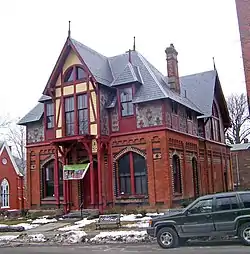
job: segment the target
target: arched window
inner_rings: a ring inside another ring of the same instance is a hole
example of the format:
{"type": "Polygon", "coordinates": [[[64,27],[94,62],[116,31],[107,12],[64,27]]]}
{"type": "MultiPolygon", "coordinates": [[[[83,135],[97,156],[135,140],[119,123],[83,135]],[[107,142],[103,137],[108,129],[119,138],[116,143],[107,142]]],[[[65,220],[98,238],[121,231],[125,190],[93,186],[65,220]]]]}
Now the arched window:
{"type": "Polygon", "coordinates": [[[74,66],[72,67],[71,67],[65,72],[64,77],[64,82],[72,82],[80,80],[83,80],[87,78],[87,74],[85,70],[82,68],[78,66],[74,66]]]}
{"type": "Polygon", "coordinates": [[[74,81],[74,68],[72,67],[70,68],[69,68],[65,74],[64,78],[64,82],[70,82],[74,81]]]}
{"type": "Polygon", "coordinates": [[[9,182],[5,179],[4,178],[1,184],[1,207],[4,208],[8,208],[10,206],[9,201],[10,190],[9,186],[9,182]]]}
{"type": "Polygon", "coordinates": [[[146,161],[144,157],[134,152],[128,152],[120,158],[117,162],[117,171],[116,178],[117,194],[118,196],[123,195],[148,195],[147,172],[146,161]]]}
{"type": "Polygon", "coordinates": [[[174,155],[172,159],[173,171],[173,176],[174,190],[174,194],[182,194],[182,184],[181,173],[180,162],[180,158],[176,155],[174,155]]]}
{"type": "Polygon", "coordinates": [[[193,158],[192,161],[193,177],[194,194],[195,199],[196,198],[199,197],[199,181],[198,166],[196,158],[193,158]]]}

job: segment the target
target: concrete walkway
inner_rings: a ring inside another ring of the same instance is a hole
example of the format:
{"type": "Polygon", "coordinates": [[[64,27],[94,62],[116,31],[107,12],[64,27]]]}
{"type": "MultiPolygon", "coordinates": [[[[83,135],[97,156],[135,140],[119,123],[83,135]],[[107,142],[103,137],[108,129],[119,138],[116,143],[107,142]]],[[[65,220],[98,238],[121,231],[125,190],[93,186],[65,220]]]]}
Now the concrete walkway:
{"type": "Polygon", "coordinates": [[[38,226],[38,227],[25,231],[26,232],[30,234],[38,233],[42,233],[52,231],[58,230],[57,229],[65,226],[70,225],[70,223],[60,222],[56,222],[54,223],[50,223],[38,226]]]}

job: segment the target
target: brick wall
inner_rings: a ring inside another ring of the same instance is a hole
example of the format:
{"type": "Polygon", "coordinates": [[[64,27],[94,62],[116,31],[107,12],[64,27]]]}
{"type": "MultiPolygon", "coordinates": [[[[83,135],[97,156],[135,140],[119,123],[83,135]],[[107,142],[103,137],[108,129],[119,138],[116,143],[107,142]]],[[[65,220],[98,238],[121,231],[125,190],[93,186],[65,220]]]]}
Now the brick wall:
{"type": "Polygon", "coordinates": [[[249,99],[250,95],[250,32],[249,34],[250,26],[250,0],[236,0],[236,6],[238,18],[239,27],[241,44],[242,48],[242,55],[245,74],[246,86],[248,98],[248,104],[250,101],[249,99]]]}

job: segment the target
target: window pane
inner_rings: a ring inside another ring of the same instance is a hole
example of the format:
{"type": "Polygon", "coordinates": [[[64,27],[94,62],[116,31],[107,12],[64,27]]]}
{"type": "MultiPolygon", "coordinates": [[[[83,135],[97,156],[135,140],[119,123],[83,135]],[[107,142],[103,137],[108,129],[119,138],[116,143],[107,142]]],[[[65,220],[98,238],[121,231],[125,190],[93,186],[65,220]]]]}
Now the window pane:
{"type": "Polygon", "coordinates": [[[77,67],[77,75],[76,79],[79,80],[87,77],[87,73],[82,69],[83,68],[77,67]]]}
{"type": "Polygon", "coordinates": [[[181,175],[180,160],[178,156],[176,155],[173,156],[173,162],[172,160],[173,166],[173,171],[174,187],[174,192],[177,193],[182,193],[182,182],[181,175]]]}
{"type": "Polygon", "coordinates": [[[74,71],[73,70],[75,69],[71,68],[70,68],[65,75],[64,80],[64,82],[69,82],[74,80],[74,71]]]}
{"type": "Polygon", "coordinates": [[[118,162],[119,171],[120,175],[122,172],[123,174],[126,173],[130,174],[130,164],[129,153],[126,154],[122,157],[120,158],[118,162]]]}
{"type": "Polygon", "coordinates": [[[231,196],[233,197],[229,197],[217,198],[216,201],[216,210],[219,211],[235,209],[239,209],[238,204],[236,196],[231,196]]]}
{"type": "Polygon", "coordinates": [[[120,96],[121,102],[127,102],[132,101],[132,88],[124,88],[126,89],[122,89],[120,92],[120,96]]]}
{"type": "Polygon", "coordinates": [[[208,199],[206,200],[202,200],[197,203],[192,207],[191,207],[189,211],[193,214],[204,213],[211,213],[212,211],[212,199],[208,199]]]}
{"type": "Polygon", "coordinates": [[[87,99],[87,94],[83,94],[85,95],[80,95],[77,97],[78,103],[78,109],[84,109],[88,108],[87,99]]]}
{"type": "Polygon", "coordinates": [[[250,208],[250,194],[246,193],[247,194],[240,194],[240,197],[243,203],[245,208],[250,208]]]}
{"type": "Polygon", "coordinates": [[[134,171],[136,173],[141,172],[146,173],[146,162],[145,158],[140,155],[136,153],[133,153],[133,157],[134,171]]]}
{"type": "Polygon", "coordinates": [[[65,112],[74,111],[74,97],[72,96],[73,97],[69,97],[65,98],[65,112]]]}
{"type": "Polygon", "coordinates": [[[122,110],[122,116],[129,116],[134,114],[133,110],[133,106],[132,102],[124,102],[121,104],[122,110]]]}
{"type": "Polygon", "coordinates": [[[80,109],[82,110],[78,110],[78,122],[79,130],[79,134],[87,134],[89,129],[88,116],[88,109],[80,109]]]}

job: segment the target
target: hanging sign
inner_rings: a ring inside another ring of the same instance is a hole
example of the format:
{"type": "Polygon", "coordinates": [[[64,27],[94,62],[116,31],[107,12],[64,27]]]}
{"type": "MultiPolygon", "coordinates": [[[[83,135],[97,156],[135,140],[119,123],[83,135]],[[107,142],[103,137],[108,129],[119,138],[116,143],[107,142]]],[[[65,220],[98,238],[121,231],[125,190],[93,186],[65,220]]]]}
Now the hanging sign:
{"type": "Polygon", "coordinates": [[[90,163],[86,163],[84,164],[80,164],[64,165],[63,170],[63,180],[76,180],[83,179],[87,172],[89,167],[90,163]]]}

